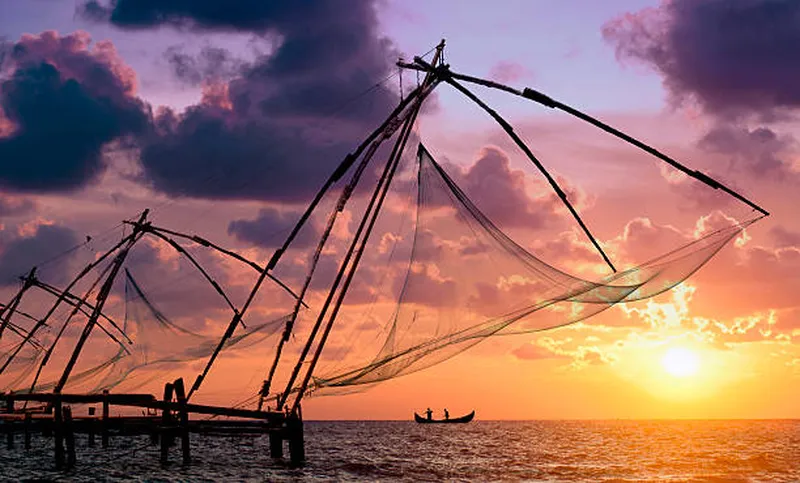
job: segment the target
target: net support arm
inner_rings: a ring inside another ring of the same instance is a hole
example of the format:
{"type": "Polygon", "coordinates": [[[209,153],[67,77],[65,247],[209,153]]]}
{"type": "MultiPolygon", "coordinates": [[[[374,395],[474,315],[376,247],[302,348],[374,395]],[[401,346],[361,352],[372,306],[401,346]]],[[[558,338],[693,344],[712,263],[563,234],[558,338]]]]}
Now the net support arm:
{"type": "Polygon", "coordinates": [[[286,322],[282,336],[278,342],[276,352],[266,378],[263,383],[259,397],[258,410],[262,409],[265,399],[268,397],[272,382],[280,360],[284,346],[289,339],[299,313],[300,308],[314,275],[324,248],[333,229],[339,213],[343,211],[351,195],[359,181],[364,171],[383,140],[385,135],[373,142],[373,143],[363,156],[351,179],[342,191],[335,207],[330,214],[324,230],[321,236],[311,260],[309,269],[290,317],[286,322]]]}
{"type": "Polygon", "coordinates": [[[435,68],[417,56],[415,62],[424,67],[429,68],[429,72],[435,75],[451,85],[457,90],[479,106],[492,117],[523,152],[542,174],[578,224],[605,262],[613,272],[617,271],[615,267],[609,258],[569,200],[566,194],[530,149],[515,132],[512,126],[498,113],[451,76],[447,65],[435,68]]]}
{"type": "MultiPolygon", "coordinates": [[[[187,258],[190,262],[203,276],[206,280],[224,300],[234,314],[238,314],[238,310],[222,288],[187,250],[180,245],[173,239],[159,232],[150,229],[150,227],[146,227],[142,230],[146,233],[149,233],[158,238],[164,241],[172,247],[177,252],[187,258]]],[[[241,318],[239,321],[243,328],[247,328],[241,318]]]]}
{"type": "MultiPolygon", "coordinates": [[[[593,125],[598,128],[658,158],[686,175],[703,183],[714,189],[720,190],[749,206],[763,215],[768,216],[769,212],[749,199],[699,170],[693,170],[653,147],[575,108],[556,100],[537,90],[526,87],[521,90],[493,81],[449,71],[448,75],[453,79],[460,80],[510,93],[538,103],[547,107],[560,110],[593,125]]],[[[417,62],[415,57],[415,63],[411,64],[402,62],[397,64],[401,67],[422,71],[427,71],[427,67],[417,62]]]]}
{"type": "Polygon", "coordinates": [[[63,303],[74,286],[94,269],[124,245],[133,239],[133,233],[123,238],[116,244],[105,252],[99,257],[85,267],[67,286],[48,311],[34,326],[29,332],[26,338],[5,361],[0,369],[1,375],[22,349],[24,343],[28,342],[28,339],[33,338],[36,332],[47,325],[47,321],[61,304],[63,303]]]}
{"type": "MultiPolygon", "coordinates": [[[[30,387],[30,393],[34,391],[42,372],[49,361],[55,349],[73,318],[82,308],[99,283],[101,282],[111,268],[111,263],[104,268],[87,289],[82,297],[73,305],[73,309],[63,323],[56,336],[48,348],[37,370],[30,387]]],[[[125,348],[122,344],[121,347],[125,348]]]]}
{"type": "Polygon", "coordinates": [[[33,281],[35,278],[36,267],[33,267],[30,271],[27,276],[23,278],[23,285],[13,298],[0,312],[0,340],[2,337],[2,333],[9,324],[12,316],[16,311],[24,295],[33,285],[33,281]]]}
{"type": "Polygon", "coordinates": [[[149,210],[145,210],[139,218],[134,228],[132,237],[116,256],[112,263],[110,271],[99,291],[96,300],[95,307],[80,336],[71,356],[66,365],[59,380],[52,391],[55,393],[60,393],[67,381],[88,338],[97,322],[99,316],[112,289],[113,283],[127,256],[134,244],[141,239],[144,234],[142,227],[145,223],[149,210]]]}
{"type": "MultiPolygon", "coordinates": [[[[65,299],[65,303],[71,307],[75,308],[88,317],[90,313],[89,311],[94,310],[94,306],[85,300],[78,297],[74,294],[68,293],[65,299]]],[[[128,344],[133,344],[133,342],[120,326],[112,319],[106,315],[101,313],[99,317],[105,320],[115,329],[119,332],[128,344]]],[[[58,297],[62,293],[57,288],[40,280],[36,279],[34,283],[39,288],[52,295],[58,297]]],[[[105,333],[115,342],[121,346],[128,352],[124,345],[120,340],[101,324],[98,323],[98,327],[105,333]]]]}
{"type": "MultiPolygon", "coordinates": [[[[259,273],[263,271],[263,267],[237,253],[222,247],[204,238],[197,235],[191,235],[160,227],[149,225],[148,230],[152,232],[159,232],[163,234],[168,234],[178,238],[182,238],[193,242],[203,247],[210,248],[233,258],[249,266],[259,273]]],[[[298,296],[292,289],[279,279],[270,273],[266,276],[278,285],[294,298],[297,300],[298,296]]],[[[307,307],[305,303],[302,304],[307,307]]]]}

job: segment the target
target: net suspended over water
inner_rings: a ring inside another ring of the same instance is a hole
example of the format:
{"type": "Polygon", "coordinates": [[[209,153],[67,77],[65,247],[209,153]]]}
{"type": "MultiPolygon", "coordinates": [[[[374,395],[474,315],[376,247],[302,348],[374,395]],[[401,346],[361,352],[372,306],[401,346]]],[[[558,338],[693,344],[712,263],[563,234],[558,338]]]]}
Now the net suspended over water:
{"type": "Polygon", "coordinates": [[[418,153],[418,174],[416,223],[408,268],[397,302],[387,325],[385,342],[375,356],[365,364],[314,379],[313,392],[325,394],[356,390],[361,387],[424,369],[454,356],[491,336],[535,332],[575,323],[595,315],[619,303],[634,301],[653,296],[670,289],[685,280],[756,219],[731,224],[704,235],[679,248],[642,264],[595,281],[586,280],[561,271],[538,258],[508,236],[480,211],[421,144],[418,153]]]}

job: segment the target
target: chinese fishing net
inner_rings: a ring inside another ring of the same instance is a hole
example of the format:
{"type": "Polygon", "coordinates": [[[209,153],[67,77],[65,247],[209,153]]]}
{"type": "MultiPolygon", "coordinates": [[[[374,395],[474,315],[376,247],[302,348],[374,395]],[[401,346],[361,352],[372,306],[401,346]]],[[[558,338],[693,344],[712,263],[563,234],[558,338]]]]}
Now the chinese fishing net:
{"type": "MultiPolygon", "coordinates": [[[[158,262],[154,244],[140,242],[126,262],[134,266],[151,268],[143,277],[145,284],[134,278],[133,270],[123,267],[110,298],[62,392],[82,392],[95,393],[111,389],[132,391],[179,376],[185,376],[188,365],[208,358],[216,348],[225,325],[233,314],[218,295],[215,285],[207,283],[186,258],[178,256],[169,262],[170,269],[153,270],[153,261],[158,262]],[[158,288],[155,298],[166,304],[167,311],[156,305],[152,293],[148,294],[146,286],[158,288]]],[[[79,296],[70,293],[32,338],[25,343],[26,336],[56,301],[61,290],[37,280],[37,286],[22,293],[24,300],[12,313],[6,311],[12,331],[3,337],[0,361],[5,367],[0,377],[0,391],[45,392],[53,390],[80,333],[88,320],[99,287],[90,283],[89,278],[100,279],[108,273],[109,262],[92,270],[88,278],[73,289],[79,296]],[[20,308],[40,308],[33,316],[20,308]]],[[[245,325],[243,321],[223,347],[223,353],[249,349],[277,334],[284,326],[287,317],[253,310],[245,325]]],[[[213,265],[207,257],[206,266],[213,265]]]]}
{"type": "Polygon", "coordinates": [[[556,328],[584,320],[620,303],[648,298],[673,288],[695,272],[754,220],[735,222],[699,237],[687,244],[635,267],[593,281],[573,276],[542,261],[508,236],[484,215],[429,153],[420,145],[418,157],[416,220],[407,268],[397,299],[382,330],[383,342],[376,354],[359,363],[315,377],[312,392],[319,394],[347,393],[386,380],[421,370],[455,356],[491,336],[528,333],[556,328]]]}

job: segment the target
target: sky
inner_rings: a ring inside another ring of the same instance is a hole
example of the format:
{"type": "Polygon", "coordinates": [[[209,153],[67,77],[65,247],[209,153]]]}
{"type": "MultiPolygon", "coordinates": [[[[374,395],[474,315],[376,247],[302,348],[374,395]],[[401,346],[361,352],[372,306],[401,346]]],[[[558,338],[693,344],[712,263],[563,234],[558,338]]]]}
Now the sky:
{"type": "MultiPolygon", "coordinates": [[[[407,419],[429,407],[455,415],[475,409],[480,419],[797,418],[800,389],[800,227],[795,208],[800,202],[800,148],[794,136],[797,126],[800,5],[790,0],[519,1],[481,2],[390,0],[263,2],[257,0],[137,2],[133,0],[0,0],[0,303],[6,304],[20,287],[19,277],[37,265],[40,279],[59,287],[131,230],[121,223],[149,207],[154,225],[201,236],[261,264],[267,262],[328,175],[420,81],[413,71],[399,71],[394,62],[428,52],[446,38],[445,61],[453,70],[521,88],[530,87],[600,119],[711,176],[771,213],[740,231],[697,271],[689,274],[692,256],[676,261],[689,277],[675,288],[651,298],[605,307],[597,315],[562,328],[531,333],[530,329],[576,321],[577,308],[544,310],[522,321],[523,333],[491,337],[436,365],[350,394],[310,397],[303,404],[306,419],[407,419]]],[[[449,330],[499,314],[541,288],[511,259],[463,253],[476,231],[465,231],[442,200],[415,216],[415,169],[411,163],[399,173],[315,375],[324,376],[367,362],[381,350],[409,267],[412,271],[397,320],[452,324],[449,330]]],[[[721,228],[753,219],[750,207],[681,174],[660,161],[568,115],[507,94],[476,87],[473,91],[503,115],[556,179],[616,265],[633,268],[721,228]]],[[[610,275],[607,267],[533,165],[488,115],[448,85],[439,85],[423,107],[411,143],[421,142],[482,212],[531,255],[564,272],[596,282],[610,275]]],[[[194,267],[163,241],[148,236],[132,250],[126,266],[162,313],[206,341],[216,341],[230,321],[226,306],[194,267]]],[[[255,298],[246,326],[279,320],[222,355],[197,394],[198,401],[223,404],[251,402],[270,364],[291,298],[272,283],[255,298]]],[[[370,170],[336,223],[309,289],[308,304],[285,351],[294,361],[363,210],[377,168],[370,170]]],[[[302,286],[318,240],[342,187],[337,185],[277,267],[276,274],[296,291],[302,286]]],[[[196,246],[187,248],[241,307],[256,277],[251,268],[196,246]]],[[[131,376],[130,389],[158,392],[167,375],[193,380],[208,354],[131,376]]],[[[114,284],[106,311],[118,320],[153,317],[141,304],[128,303],[133,286],[121,279],[114,284]]],[[[96,329],[75,370],[91,368],[118,348],[96,329]]],[[[82,328],[80,314],[67,329],[42,379],[53,380],[82,328]]],[[[177,351],[181,342],[166,332],[144,336],[126,324],[145,348],[177,351]]],[[[53,301],[37,292],[21,306],[34,313],[53,301]]],[[[17,335],[5,332],[0,340],[1,352],[13,350],[17,335]]],[[[55,325],[41,331],[42,343],[51,343],[59,332],[55,325]]],[[[26,369],[20,365],[17,373],[0,375],[4,387],[26,369]]],[[[278,379],[288,377],[290,361],[278,368],[278,379]]],[[[73,386],[87,390],[95,373],[73,386]]]]}

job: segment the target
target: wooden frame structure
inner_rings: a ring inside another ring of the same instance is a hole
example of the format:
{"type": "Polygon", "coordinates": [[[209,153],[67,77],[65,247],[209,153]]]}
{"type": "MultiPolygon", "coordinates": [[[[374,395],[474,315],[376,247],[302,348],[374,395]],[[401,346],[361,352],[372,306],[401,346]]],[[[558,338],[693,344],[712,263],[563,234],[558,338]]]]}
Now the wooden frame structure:
{"type": "Polygon", "coordinates": [[[133,230],[110,249],[94,259],[62,290],[38,280],[35,267],[22,280],[22,287],[7,304],[0,305],[0,338],[7,329],[23,339],[0,366],[1,375],[25,346],[46,351],[27,393],[5,394],[6,412],[0,416],[0,431],[7,433],[7,446],[14,446],[14,433],[23,432],[28,447],[31,433],[37,431],[54,433],[54,451],[56,467],[61,468],[75,464],[74,432],[87,432],[92,443],[95,432],[100,431],[105,448],[111,431],[150,434],[161,443],[161,460],[166,463],[171,439],[180,436],[184,464],[190,461],[189,433],[194,432],[263,432],[269,434],[271,456],[283,456],[283,442],[288,440],[291,461],[298,464],[305,460],[301,403],[366,247],[423,103],[438,85],[444,83],[450,85],[484,110],[494,119],[544,177],[611,270],[617,270],[554,178],[507,121],[463,84],[468,83],[506,92],[570,114],[651,154],[691,177],[733,196],[765,216],[767,211],[717,181],[698,171],[690,169],[648,145],[580,111],[529,88],[520,90],[495,82],[453,72],[443,60],[444,39],[435,49],[431,62],[416,56],[412,63],[398,62],[398,67],[425,73],[424,79],[353,152],[346,156],[321,187],[283,243],[264,267],[202,237],[155,226],[149,221],[147,209],[134,221],[124,222],[133,230]],[[121,347],[132,342],[117,323],[103,313],[105,302],[131,248],[145,236],[153,236],[166,243],[187,260],[215,290],[231,311],[231,318],[209,358],[187,392],[182,379],[166,383],[162,399],[146,394],[72,394],[62,393],[88,338],[96,326],[121,347]],[[194,404],[189,401],[201,387],[225,345],[235,333],[267,278],[296,298],[292,313],[286,321],[271,364],[259,392],[257,410],[252,410],[194,404]],[[394,143],[368,198],[368,202],[313,325],[284,388],[279,392],[271,393],[275,373],[310,285],[311,280],[338,216],[342,212],[381,145],[393,138],[394,143]],[[328,191],[352,171],[327,219],[301,289],[295,292],[271,273],[328,191]],[[258,277],[244,303],[238,308],[225,291],[177,239],[209,248],[243,263],[259,273],[258,277]],[[35,393],[40,375],[73,316],[80,313],[88,318],[60,378],[50,393],[35,393]],[[57,299],[41,320],[19,311],[19,304],[26,292],[35,288],[44,290],[57,299]],[[61,303],[73,308],[49,347],[43,348],[35,335],[46,326],[61,303]],[[143,418],[110,418],[110,405],[144,409],[161,413],[143,418]],[[70,411],[69,404],[102,404],[102,417],[78,417],[70,411]],[[76,284],[109,260],[108,264],[83,295],[73,294],[76,284]],[[189,415],[209,415],[239,418],[245,421],[203,422],[191,419],[189,415]],[[36,402],[46,404],[44,413],[16,409],[15,402],[36,402]],[[11,322],[14,313],[36,322],[27,330],[11,322]],[[268,401],[274,401],[274,411],[262,411],[268,401]],[[87,300],[99,286],[94,302],[87,300]]]}

